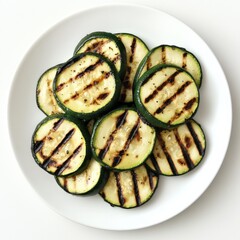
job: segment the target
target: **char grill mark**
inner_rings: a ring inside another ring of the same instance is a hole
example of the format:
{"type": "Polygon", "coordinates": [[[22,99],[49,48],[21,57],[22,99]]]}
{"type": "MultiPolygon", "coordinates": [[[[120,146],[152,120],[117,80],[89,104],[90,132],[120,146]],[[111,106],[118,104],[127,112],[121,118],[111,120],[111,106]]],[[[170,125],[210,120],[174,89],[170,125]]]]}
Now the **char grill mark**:
{"type": "Polygon", "coordinates": [[[82,145],[84,144],[81,143],[68,158],[68,159],[64,161],[62,165],[58,166],[57,170],[55,171],[56,175],[60,175],[69,165],[72,159],[73,159],[78,155],[82,148],[82,145]]]}
{"type": "Polygon", "coordinates": [[[157,135],[158,140],[163,151],[166,157],[169,164],[171,170],[174,175],[178,175],[178,173],[173,161],[170,154],[168,153],[164,140],[162,138],[161,133],[160,131],[157,135]]]}
{"type": "Polygon", "coordinates": [[[132,129],[125,144],[123,148],[118,154],[118,156],[114,157],[113,164],[112,162],[112,167],[114,167],[118,165],[121,161],[123,156],[128,149],[130,145],[130,144],[134,138],[137,133],[138,130],[140,126],[140,119],[139,117],[136,123],[132,129]]]}
{"type": "Polygon", "coordinates": [[[137,205],[138,206],[142,205],[141,204],[141,200],[139,192],[138,183],[137,175],[134,170],[131,170],[132,180],[133,181],[134,193],[137,205]]]}
{"type": "Polygon", "coordinates": [[[36,141],[34,145],[34,152],[35,154],[41,150],[44,144],[44,140],[40,140],[42,141],[36,141]]]}
{"type": "Polygon", "coordinates": [[[132,86],[129,80],[128,75],[126,78],[122,83],[122,84],[124,88],[124,89],[128,89],[131,90],[132,86]]]}
{"type": "MultiPolygon", "coordinates": [[[[81,72],[77,74],[74,78],[76,80],[83,77],[86,74],[90,73],[90,72],[95,70],[98,66],[102,64],[103,62],[100,58],[97,62],[89,66],[81,72]]],[[[64,87],[73,81],[73,78],[70,78],[69,80],[58,85],[56,90],[57,92],[61,91],[64,87]]]]}
{"type": "Polygon", "coordinates": [[[64,189],[67,190],[68,188],[68,182],[67,178],[64,178],[63,182],[64,180],[63,185],[64,189]]]}
{"type": "MultiPolygon", "coordinates": [[[[69,181],[69,178],[65,177],[63,179],[63,185],[62,185],[65,190],[68,191],[69,191],[68,185],[69,181]]],[[[76,189],[76,183],[77,185],[76,179],[76,175],[75,175],[70,178],[72,179],[71,183],[74,184],[74,189],[76,189]]]]}
{"type": "Polygon", "coordinates": [[[194,98],[188,101],[180,112],[176,113],[175,114],[168,122],[170,124],[180,117],[184,112],[190,110],[195,102],[196,102],[196,98],[194,98]]]}
{"type": "Polygon", "coordinates": [[[193,105],[196,101],[196,98],[192,98],[194,99],[189,100],[185,106],[184,105],[184,110],[186,110],[186,111],[191,109],[193,105]]]}
{"type": "Polygon", "coordinates": [[[146,167],[147,175],[148,175],[149,185],[152,191],[154,188],[153,176],[154,178],[155,176],[155,174],[150,170],[146,167]]]}
{"type": "Polygon", "coordinates": [[[103,72],[105,73],[99,77],[99,78],[92,81],[91,83],[84,87],[85,88],[81,91],[84,91],[92,88],[92,87],[97,85],[104,80],[108,78],[109,78],[109,77],[111,74],[111,72],[105,72],[107,73],[103,72]]]}
{"type": "Polygon", "coordinates": [[[98,155],[100,159],[104,159],[104,158],[108,151],[114,139],[114,136],[117,132],[120,127],[125,123],[128,112],[129,111],[124,111],[124,113],[119,116],[118,117],[116,123],[116,127],[115,129],[111,134],[107,140],[105,145],[103,149],[100,150],[99,155],[98,155]]]}
{"type": "Polygon", "coordinates": [[[106,98],[108,98],[106,97],[110,94],[107,92],[105,93],[101,93],[97,98],[97,100],[104,100],[106,98]]]}
{"type": "Polygon", "coordinates": [[[90,72],[95,70],[98,66],[102,64],[103,62],[100,58],[97,62],[89,66],[83,71],[79,73],[75,76],[75,79],[81,78],[86,74],[90,72]]]}
{"type": "Polygon", "coordinates": [[[88,48],[84,51],[87,52],[97,52],[100,48],[101,46],[102,48],[103,41],[99,41],[97,42],[92,44],[91,46],[87,47],[88,48]]]}
{"type": "Polygon", "coordinates": [[[123,81],[122,82],[123,87],[121,92],[120,101],[120,102],[124,102],[126,98],[126,93],[127,89],[131,90],[132,86],[131,82],[130,84],[130,80],[129,78],[132,68],[129,66],[127,66],[127,69],[126,74],[123,81]]]}
{"type": "Polygon", "coordinates": [[[162,173],[160,168],[154,155],[152,154],[151,158],[150,158],[153,165],[157,172],[158,173],[160,173],[158,174],[162,173]]]}
{"type": "Polygon", "coordinates": [[[147,69],[148,70],[152,67],[151,58],[149,56],[146,63],[147,69]]]}
{"type": "Polygon", "coordinates": [[[79,93],[77,92],[68,99],[64,100],[64,104],[65,104],[71,100],[69,99],[75,100],[79,97],[79,93]]]}
{"type": "Polygon", "coordinates": [[[191,83],[192,82],[188,81],[186,82],[178,89],[176,93],[171,96],[171,97],[167,99],[163,102],[162,106],[158,107],[154,113],[153,114],[155,115],[160,113],[169,105],[170,105],[173,100],[179,95],[183,92],[184,92],[185,88],[187,88],[191,83]]]}
{"type": "Polygon", "coordinates": [[[65,104],[71,100],[75,100],[79,98],[84,92],[84,91],[89,90],[93,87],[98,85],[99,84],[103,81],[107,79],[108,79],[111,74],[111,72],[106,72],[108,73],[105,73],[99,77],[100,78],[94,80],[89,84],[84,87],[84,89],[79,92],[77,92],[69,98],[65,100],[64,99],[64,104],[65,104]]]}
{"type": "Polygon", "coordinates": [[[101,53],[102,51],[103,46],[111,41],[109,40],[100,40],[102,41],[98,41],[94,43],[85,50],[85,52],[90,52],[101,53]]]}
{"type": "Polygon", "coordinates": [[[68,159],[65,161],[64,162],[62,165],[58,166],[57,170],[55,172],[56,175],[58,176],[69,166],[71,159],[68,159]]]}
{"type": "Polygon", "coordinates": [[[174,130],[174,134],[178,144],[181,149],[184,159],[189,169],[190,170],[194,168],[194,164],[193,161],[192,161],[187,149],[185,147],[183,143],[182,142],[177,130],[174,130]]]}
{"type": "Polygon", "coordinates": [[[54,161],[51,160],[51,157],[59,151],[71,138],[75,132],[75,129],[71,129],[65,136],[62,140],[55,148],[50,155],[51,156],[46,157],[46,155],[44,161],[42,164],[43,168],[46,169],[50,163],[54,165],[54,161]]]}
{"type": "Polygon", "coordinates": [[[56,89],[57,92],[61,91],[67,83],[71,82],[72,82],[72,78],[70,78],[66,84],[66,82],[59,84],[56,89]]]}
{"type": "Polygon", "coordinates": [[[181,71],[182,73],[182,70],[178,70],[175,72],[167,78],[167,80],[165,81],[154,90],[144,101],[146,103],[147,103],[155,97],[159,92],[160,91],[167,85],[170,84],[174,84],[175,78],[181,71]]]}
{"type": "Polygon", "coordinates": [[[56,131],[60,126],[63,122],[64,120],[65,119],[61,118],[53,124],[53,128],[49,130],[48,134],[41,140],[40,141],[36,141],[34,144],[34,152],[35,154],[39,152],[42,148],[44,145],[45,139],[49,136],[52,131],[56,131]]]}
{"type": "Polygon", "coordinates": [[[56,131],[60,126],[62,124],[64,120],[65,119],[61,118],[56,122],[55,122],[53,126],[53,130],[56,131]]]}
{"type": "Polygon", "coordinates": [[[106,93],[102,93],[98,95],[96,99],[95,99],[89,104],[94,105],[100,105],[100,101],[103,101],[106,97],[107,99],[107,96],[111,93],[107,92],[104,92],[106,93]]]}
{"type": "Polygon", "coordinates": [[[114,172],[115,179],[116,181],[117,189],[118,197],[120,205],[120,206],[124,206],[125,201],[122,190],[120,179],[120,174],[118,172],[114,172]]]}
{"type": "Polygon", "coordinates": [[[186,124],[193,138],[195,144],[198,150],[200,156],[202,156],[204,152],[204,150],[202,146],[201,142],[198,137],[195,131],[194,130],[193,126],[192,126],[191,122],[187,122],[186,124]]]}
{"type": "Polygon", "coordinates": [[[111,63],[112,61],[115,65],[117,62],[117,60],[118,62],[121,58],[120,54],[117,54],[116,57],[111,60],[111,63]]]}
{"type": "MultiPolygon", "coordinates": [[[[153,78],[156,73],[157,72],[153,72],[153,73],[149,75],[148,79],[149,79],[153,78]]],[[[143,86],[149,81],[144,81],[141,86],[143,86]]]]}
{"type": "Polygon", "coordinates": [[[166,63],[166,49],[164,45],[162,48],[162,63],[166,63]]]}
{"type": "Polygon", "coordinates": [[[73,178],[74,186],[75,191],[77,188],[77,181],[76,180],[77,178],[75,174],[72,178],[73,178]]]}
{"type": "Polygon", "coordinates": [[[187,52],[184,52],[182,58],[182,68],[186,68],[187,64],[187,52]]]}
{"type": "Polygon", "coordinates": [[[118,128],[115,130],[119,130],[117,129],[119,128],[124,124],[125,124],[126,119],[128,112],[129,111],[124,111],[124,113],[119,116],[118,116],[116,124],[116,128],[118,128]]]}
{"type": "Polygon", "coordinates": [[[133,61],[134,56],[136,47],[136,38],[133,38],[133,40],[131,46],[130,45],[131,51],[131,55],[129,59],[129,62],[132,63],[133,61]]]}

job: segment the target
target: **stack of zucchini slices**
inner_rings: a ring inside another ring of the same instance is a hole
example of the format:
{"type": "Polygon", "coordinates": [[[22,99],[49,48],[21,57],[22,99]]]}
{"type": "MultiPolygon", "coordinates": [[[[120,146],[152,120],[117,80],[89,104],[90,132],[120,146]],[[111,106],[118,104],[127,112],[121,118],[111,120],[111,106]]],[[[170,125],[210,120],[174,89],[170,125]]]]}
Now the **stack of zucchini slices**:
{"type": "Polygon", "coordinates": [[[199,101],[199,89],[201,85],[202,77],[201,67],[196,57],[188,51],[180,47],[165,45],[159,46],[149,51],[147,46],[138,36],[128,33],[93,32],[82,38],[75,48],[73,57],[63,63],[50,68],[42,74],[37,84],[36,97],[38,107],[46,116],[37,126],[32,137],[32,154],[37,164],[48,173],[54,175],[59,186],[68,193],[76,195],[91,195],[99,193],[102,198],[111,205],[129,209],[140,206],[149,200],[153,195],[158,185],[160,175],[177,176],[188,172],[197,166],[203,158],[205,151],[205,137],[202,127],[192,118],[198,109],[199,101]]]}

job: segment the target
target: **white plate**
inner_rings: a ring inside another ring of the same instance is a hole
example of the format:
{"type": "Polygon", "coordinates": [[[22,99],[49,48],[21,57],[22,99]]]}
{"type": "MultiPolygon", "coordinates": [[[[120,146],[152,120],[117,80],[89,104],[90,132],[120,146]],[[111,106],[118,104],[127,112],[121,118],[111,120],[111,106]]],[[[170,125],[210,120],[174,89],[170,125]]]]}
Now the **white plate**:
{"type": "Polygon", "coordinates": [[[150,8],[132,5],[109,5],[86,10],[72,16],[59,23],[48,31],[33,45],[24,58],[17,71],[13,82],[9,102],[9,125],[12,142],[16,157],[23,172],[33,187],[49,206],[62,215],[81,224],[98,228],[116,230],[137,229],[163,222],[181,212],[189,206],[205,191],[212,181],[220,168],[226,152],[230,136],[232,119],[232,111],[230,93],[225,76],[216,58],[205,42],[187,26],[175,18],[163,12],[150,8]],[[42,72],[52,66],[65,61],[72,56],[75,47],[79,40],[88,33],[99,30],[113,32],[129,32],[137,35],[143,39],[151,49],[160,44],[172,44],[183,47],[194,53],[202,64],[203,72],[203,82],[200,90],[201,98],[200,106],[195,119],[199,121],[206,132],[207,142],[207,150],[203,162],[193,171],[181,177],[161,177],[157,191],[151,200],[146,204],[138,208],[127,210],[110,206],[97,195],[93,197],[76,197],[66,194],[55,182],[54,178],[39,168],[32,158],[30,148],[31,136],[36,125],[44,116],[37,108],[35,98],[35,90],[37,81],[42,72]]]}

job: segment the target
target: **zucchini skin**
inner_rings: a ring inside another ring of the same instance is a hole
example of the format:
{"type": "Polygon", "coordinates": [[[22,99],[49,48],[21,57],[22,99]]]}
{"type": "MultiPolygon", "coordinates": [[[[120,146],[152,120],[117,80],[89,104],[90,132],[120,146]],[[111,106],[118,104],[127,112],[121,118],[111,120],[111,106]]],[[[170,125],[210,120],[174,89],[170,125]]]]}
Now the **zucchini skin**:
{"type": "MultiPolygon", "coordinates": [[[[146,119],[146,123],[147,122],[154,127],[169,129],[173,128],[184,123],[185,122],[182,122],[178,124],[173,124],[175,125],[165,123],[157,119],[151,115],[142,103],[141,99],[140,98],[140,91],[142,84],[143,84],[147,81],[149,77],[157,71],[158,71],[166,67],[173,67],[177,69],[180,69],[187,74],[192,77],[188,72],[181,68],[174,65],[168,64],[158,64],[150,69],[141,76],[138,80],[135,85],[134,94],[134,102],[139,113],[142,117],[146,119]]],[[[194,112],[189,119],[191,119],[196,113],[198,109],[200,101],[200,97],[199,90],[197,87],[198,95],[198,103],[197,107],[194,112]]],[[[193,81],[195,85],[196,85],[195,81],[193,81]]]]}
{"type": "MultiPolygon", "coordinates": [[[[197,57],[191,52],[182,47],[179,47],[175,45],[169,45],[163,44],[165,45],[160,45],[156,47],[149,51],[145,57],[143,59],[139,65],[138,69],[137,69],[133,85],[135,89],[135,86],[140,77],[142,71],[148,59],[152,54],[153,52],[159,48],[164,46],[165,47],[177,48],[182,50],[186,52],[188,54],[192,55],[195,59],[199,66],[200,74],[201,74],[201,78],[199,79],[199,83],[197,85],[198,88],[200,88],[202,84],[202,82],[203,74],[201,65],[197,57]]],[[[189,74],[191,75],[190,72],[189,74]]]]}
{"type": "Polygon", "coordinates": [[[32,155],[35,161],[38,165],[41,168],[48,173],[52,175],[57,176],[59,176],[54,173],[50,172],[43,168],[42,164],[39,163],[38,159],[35,154],[34,149],[34,136],[41,126],[50,120],[57,118],[60,118],[65,119],[74,123],[75,123],[82,133],[83,137],[85,138],[86,146],[86,153],[85,158],[81,166],[75,171],[69,174],[64,175],[64,177],[69,177],[81,172],[85,170],[87,167],[89,163],[91,158],[90,141],[90,135],[85,125],[79,120],[71,116],[64,114],[54,114],[56,115],[51,115],[44,118],[36,127],[33,133],[31,141],[31,149],[32,155]]]}
{"type": "Polygon", "coordinates": [[[121,81],[118,74],[116,69],[112,62],[103,56],[99,54],[90,52],[85,52],[87,53],[81,53],[76,55],[71,58],[64,64],[60,67],[59,67],[55,78],[53,82],[53,92],[55,97],[58,104],[63,110],[65,112],[69,115],[71,115],[74,117],[79,118],[85,120],[89,120],[93,118],[97,118],[98,117],[105,112],[115,106],[119,99],[121,91],[121,81]],[[58,76],[66,68],[85,56],[95,56],[99,58],[101,60],[107,63],[109,66],[113,75],[114,75],[116,87],[115,88],[115,92],[110,102],[104,106],[96,111],[94,111],[90,113],[82,113],[76,112],[70,109],[63,104],[59,99],[56,93],[58,76]]]}
{"type": "MultiPolygon", "coordinates": [[[[102,120],[103,120],[113,113],[118,111],[121,110],[132,110],[138,113],[138,114],[140,118],[145,124],[149,125],[150,124],[146,123],[145,119],[142,119],[141,115],[139,115],[139,114],[135,107],[131,107],[124,105],[120,105],[122,106],[111,111],[97,120],[94,125],[92,132],[90,143],[92,154],[93,158],[97,161],[104,167],[110,171],[120,172],[129,170],[134,169],[143,165],[146,161],[148,157],[147,155],[145,159],[141,164],[128,169],[114,168],[114,169],[108,165],[103,162],[96,153],[95,150],[94,144],[95,136],[94,136],[97,129],[100,124],[101,124],[102,120]]],[[[152,152],[156,140],[156,136],[155,129],[153,128],[155,136],[154,139],[154,143],[150,152],[152,152]]]]}
{"type": "MultiPolygon", "coordinates": [[[[74,193],[70,192],[65,188],[61,185],[58,179],[59,178],[55,176],[55,179],[57,183],[63,190],[69,194],[76,196],[83,196],[85,197],[97,195],[99,193],[106,183],[109,177],[109,171],[103,167],[102,167],[100,175],[102,175],[101,176],[98,182],[93,188],[88,191],[84,193],[74,193]]],[[[77,174],[72,175],[74,176],[77,174]]]]}
{"type": "Polygon", "coordinates": [[[119,75],[121,79],[123,79],[125,75],[127,66],[127,59],[125,46],[123,44],[118,38],[118,37],[113,34],[109,32],[99,31],[95,32],[93,32],[89,34],[82,38],[75,48],[74,53],[74,55],[78,54],[78,52],[87,41],[97,38],[107,38],[114,41],[118,47],[120,52],[121,62],[121,67],[119,71],[119,75]]]}
{"type": "MultiPolygon", "coordinates": [[[[62,66],[62,63],[61,63],[59,64],[58,64],[44,71],[38,80],[36,88],[36,93],[35,91],[36,97],[36,102],[37,106],[41,112],[42,111],[46,116],[50,116],[49,115],[43,108],[40,104],[38,98],[38,88],[43,76],[50,71],[56,68],[58,68],[62,66]]],[[[54,92],[53,95],[54,97],[54,92]]]]}

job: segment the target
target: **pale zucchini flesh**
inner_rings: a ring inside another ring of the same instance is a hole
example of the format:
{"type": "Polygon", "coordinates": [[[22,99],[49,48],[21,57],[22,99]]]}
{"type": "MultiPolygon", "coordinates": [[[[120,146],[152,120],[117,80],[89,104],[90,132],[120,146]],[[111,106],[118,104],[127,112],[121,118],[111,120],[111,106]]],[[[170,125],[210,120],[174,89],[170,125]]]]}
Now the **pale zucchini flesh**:
{"type": "Polygon", "coordinates": [[[146,163],[152,170],[159,174],[170,176],[174,176],[181,175],[190,171],[196,167],[201,161],[204,155],[206,147],[206,143],[205,136],[203,130],[199,124],[195,120],[191,120],[186,123],[177,127],[177,128],[169,130],[161,130],[157,131],[157,137],[155,145],[153,151],[151,159],[148,159],[146,163]]]}
{"type": "Polygon", "coordinates": [[[76,172],[87,164],[89,156],[89,144],[85,137],[86,137],[80,129],[74,122],[67,119],[62,115],[58,116],[52,115],[51,117],[47,117],[38,125],[33,135],[32,142],[32,150],[33,156],[40,167],[41,167],[49,173],[58,176],[67,176],[72,174],[76,172]]]}
{"type": "Polygon", "coordinates": [[[148,52],[148,48],[144,42],[138,37],[134,35],[127,33],[119,33],[115,35],[121,40],[124,45],[126,50],[127,60],[127,67],[125,76],[123,80],[122,81],[122,87],[120,99],[121,102],[133,102],[133,90],[132,92],[134,78],[138,67],[140,63],[145,56],[148,52]]]}
{"type": "Polygon", "coordinates": [[[58,105],[53,93],[53,81],[56,75],[59,65],[56,66],[51,68],[44,72],[41,76],[38,82],[37,87],[36,94],[36,98],[38,107],[48,116],[54,114],[64,113],[64,112],[58,105]]]}
{"type": "Polygon", "coordinates": [[[155,129],[142,121],[138,114],[134,109],[125,108],[121,108],[111,112],[102,118],[95,124],[91,141],[92,148],[95,158],[108,168],[118,170],[120,171],[123,170],[131,169],[140,165],[145,161],[151,152],[153,148],[155,141],[155,129]]]}
{"type": "Polygon", "coordinates": [[[119,172],[115,172],[111,171],[108,181],[100,192],[100,194],[104,200],[113,206],[116,206],[128,209],[140,206],[148,201],[153,195],[157,187],[159,178],[150,170],[143,165],[132,170],[119,172]]]}

